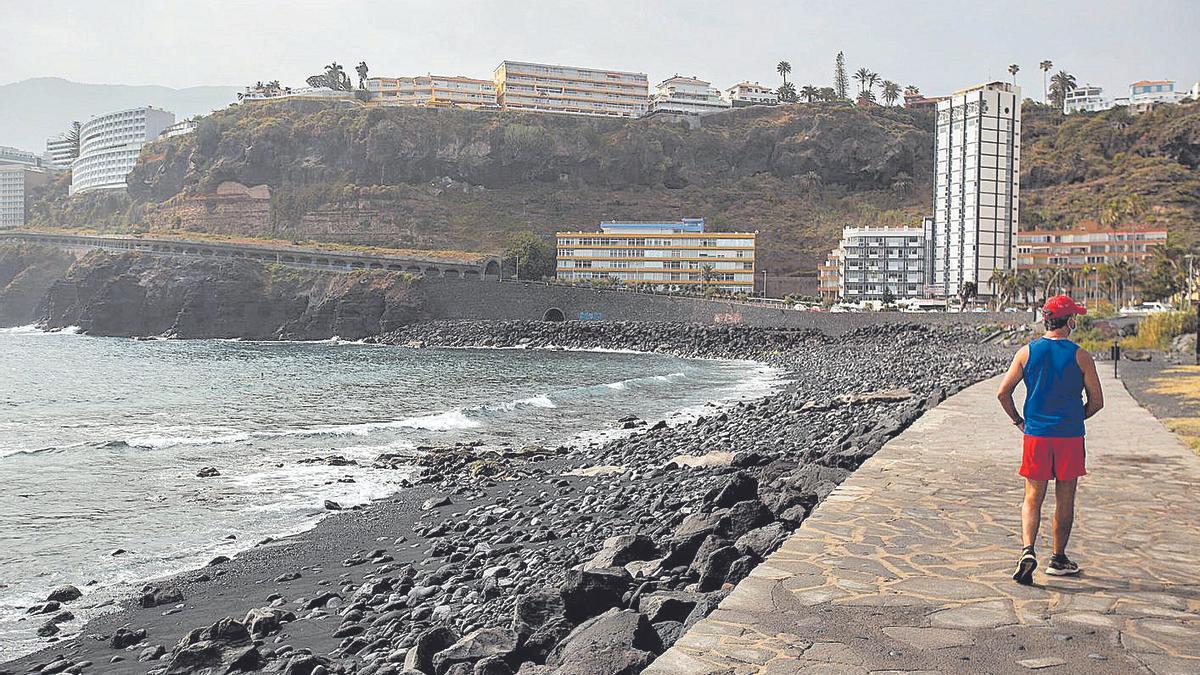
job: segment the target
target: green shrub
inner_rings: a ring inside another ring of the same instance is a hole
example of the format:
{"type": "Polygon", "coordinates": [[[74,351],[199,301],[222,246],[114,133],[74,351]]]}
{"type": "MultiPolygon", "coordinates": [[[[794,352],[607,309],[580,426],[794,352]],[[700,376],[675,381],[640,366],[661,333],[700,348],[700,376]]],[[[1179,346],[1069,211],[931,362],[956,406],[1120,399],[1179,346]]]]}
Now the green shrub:
{"type": "Polygon", "coordinates": [[[1144,318],[1139,322],[1136,335],[1121,339],[1121,346],[1126,349],[1168,349],[1173,339],[1182,334],[1196,332],[1196,312],[1187,312],[1174,311],[1152,314],[1144,318]]]}

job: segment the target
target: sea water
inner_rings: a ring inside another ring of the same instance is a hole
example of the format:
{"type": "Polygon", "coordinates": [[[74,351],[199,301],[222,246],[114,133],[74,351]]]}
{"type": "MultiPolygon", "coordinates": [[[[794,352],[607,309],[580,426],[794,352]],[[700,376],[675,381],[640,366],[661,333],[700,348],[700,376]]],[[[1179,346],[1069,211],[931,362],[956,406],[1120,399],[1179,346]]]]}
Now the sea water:
{"type": "Polygon", "coordinates": [[[45,617],[21,619],[27,607],[41,601],[55,587],[68,582],[86,590],[85,599],[71,605],[78,619],[62,626],[68,634],[96,612],[78,608],[126,594],[147,580],[202,565],[217,554],[232,555],[266,537],[302,532],[326,514],[325,499],[350,507],[394,494],[416,470],[370,468],[381,453],[415,457],[422,447],[477,441],[488,447],[560,444],[615,428],[617,419],[631,414],[647,420],[681,418],[717,403],[762,396],[776,384],[775,372],[748,362],[699,360],[633,353],[536,350],[413,349],[332,341],[316,343],[148,340],[89,337],[68,332],[48,333],[28,328],[0,329],[0,663],[39,646],[33,635],[45,617]],[[358,465],[337,466],[300,460],[338,455],[358,465]],[[200,479],[198,470],[212,466],[221,475],[200,479]]]}

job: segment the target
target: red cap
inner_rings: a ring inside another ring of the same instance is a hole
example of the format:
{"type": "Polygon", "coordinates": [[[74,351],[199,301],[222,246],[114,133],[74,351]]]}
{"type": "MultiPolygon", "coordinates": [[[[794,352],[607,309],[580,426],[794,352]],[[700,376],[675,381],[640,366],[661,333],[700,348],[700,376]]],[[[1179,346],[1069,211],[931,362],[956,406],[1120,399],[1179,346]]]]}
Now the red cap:
{"type": "Polygon", "coordinates": [[[1047,299],[1042,309],[1043,315],[1046,318],[1056,319],[1068,317],[1074,315],[1084,315],[1088,312],[1085,307],[1076,303],[1072,298],[1067,295],[1058,295],[1047,299]]]}

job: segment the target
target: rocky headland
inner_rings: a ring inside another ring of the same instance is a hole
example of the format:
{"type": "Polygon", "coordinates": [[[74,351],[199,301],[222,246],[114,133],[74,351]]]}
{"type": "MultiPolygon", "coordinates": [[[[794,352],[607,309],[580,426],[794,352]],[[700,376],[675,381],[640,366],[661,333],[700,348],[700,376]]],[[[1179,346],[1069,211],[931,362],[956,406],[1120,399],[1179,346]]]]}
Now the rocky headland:
{"type": "MultiPolygon", "coordinates": [[[[677,425],[632,417],[612,422],[619,437],[577,446],[484,448],[476,446],[424,448],[416,460],[423,469],[409,490],[356,511],[328,502],[332,515],[304,535],[260,544],[235,558],[147,586],[131,606],[92,621],[78,634],[3,667],[0,672],[216,673],[220,672],[464,674],[611,674],[639,672],[692,624],[707,614],[853,470],[930,407],[967,385],[999,372],[1006,363],[1002,350],[984,343],[987,329],[883,323],[834,336],[822,331],[654,323],[420,322],[382,332],[370,339],[399,348],[448,347],[539,348],[612,348],[760,361],[785,370],[787,385],[766,398],[721,408],[677,425]]],[[[53,640],[70,609],[88,604],[88,596],[64,587],[28,611],[53,640]]],[[[374,464],[384,470],[415,458],[380,455],[374,464]]],[[[311,458],[335,467],[346,460],[331,456],[311,458]]]]}

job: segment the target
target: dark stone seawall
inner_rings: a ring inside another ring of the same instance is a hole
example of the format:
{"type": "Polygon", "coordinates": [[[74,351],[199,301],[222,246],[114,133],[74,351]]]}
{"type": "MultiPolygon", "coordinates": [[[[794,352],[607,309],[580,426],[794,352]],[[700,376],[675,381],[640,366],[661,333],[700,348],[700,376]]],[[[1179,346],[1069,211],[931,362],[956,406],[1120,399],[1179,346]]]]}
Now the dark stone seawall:
{"type": "Polygon", "coordinates": [[[527,282],[476,282],[440,280],[422,283],[425,317],[431,319],[474,320],[543,320],[557,309],[564,319],[615,322],[672,322],[706,324],[734,324],[759,327],[814,328],[844,332],[863,326],[902,321],[930,325],[971,324],[1001,324],[1019,325],[1029,322],[1027,313],[911,313],[879,312],[847,313],[807,312],[724,301],[645,294],[629,291],[605,290],[527,282]]]}

